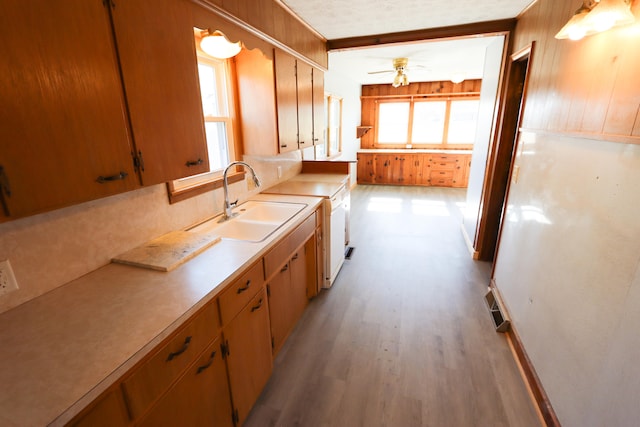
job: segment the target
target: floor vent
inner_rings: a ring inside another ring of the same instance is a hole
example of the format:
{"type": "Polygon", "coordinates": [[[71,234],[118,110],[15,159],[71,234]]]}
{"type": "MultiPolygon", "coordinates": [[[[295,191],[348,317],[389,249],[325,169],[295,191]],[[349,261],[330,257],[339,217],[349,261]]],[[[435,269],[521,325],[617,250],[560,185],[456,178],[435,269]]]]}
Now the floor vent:
{"type": "Polygon", "coordinates": [[[349,260],[351,257],[355,249],[354,247],[350,247],[350,246],[346,248],[345,253],[345,259],[349,260]]]}
{"type": "Polygon", "coordinates": [[[497,332],[507,332],[510,326],[510,322],[506,316],[497,296],[494,288],[491,288],[485,296],[485,300],[489,309],[495,328],[497,332]]]}

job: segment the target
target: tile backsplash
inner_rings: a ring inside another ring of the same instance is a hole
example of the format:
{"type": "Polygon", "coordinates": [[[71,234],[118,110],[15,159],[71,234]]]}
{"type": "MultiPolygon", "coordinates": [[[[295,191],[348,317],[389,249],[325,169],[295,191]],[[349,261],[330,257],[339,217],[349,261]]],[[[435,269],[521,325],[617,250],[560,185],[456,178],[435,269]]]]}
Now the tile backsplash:
{"type": "MultiPolygon", "coordinates": [[[[18,290],[0,296],[0,313],[63,285],[109,263],[111,258],[145,242],[171,231],[180,229],[222,212],[223,198],[222,190],[218,189],[174,204],[169,204],[165,185],[161,184],[118,195],[0,224],[0,260],[9,259],[19,286],[18,290]]],[[[295,175],[301,171],[301,157],[299,152],[278,156],[261,158],[246,156],[244,160],[253,166],[262,183],[262,190],[295,175]],[[282,168],[282,177],[278,178],[278,167],[282,168]]],[[[244,200],[261,190],[248,187],[249,179],[230,185],[230,198],[244,200]]]]}

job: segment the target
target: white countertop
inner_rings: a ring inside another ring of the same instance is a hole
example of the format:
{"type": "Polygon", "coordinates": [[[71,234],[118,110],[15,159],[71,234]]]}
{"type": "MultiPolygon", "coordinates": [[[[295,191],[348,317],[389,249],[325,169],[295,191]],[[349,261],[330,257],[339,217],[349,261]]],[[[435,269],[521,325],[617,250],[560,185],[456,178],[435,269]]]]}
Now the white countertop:
{"type": "Polygon", "coordinates": [[[266,195],[259,194],[252,199],[299,202],[309,204],[282,228],[262,242],[254,243],[224,239],[171,272],[162,272],[112,263],[0,315],[0,357],[3,361],[0,372],[0,426],[63,425],[117,380],[200,308],[216,296],[247,267],[266,253],[272,244],[306,218],[323,200],[315,197],[266,195]]]}

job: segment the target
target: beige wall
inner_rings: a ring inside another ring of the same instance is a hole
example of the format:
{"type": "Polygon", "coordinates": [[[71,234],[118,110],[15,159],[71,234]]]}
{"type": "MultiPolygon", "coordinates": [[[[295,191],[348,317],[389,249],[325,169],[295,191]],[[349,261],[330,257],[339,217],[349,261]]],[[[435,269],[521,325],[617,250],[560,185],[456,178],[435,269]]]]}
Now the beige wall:
{"type": "MultiPolygon", "coordinates": [[[[61,286],[70,281],[109,263],[111,258],[143,243],[173,230],[181,229],[222,212],[223,194],[221,188],[172,205],[168,203],[166,186],[162,184],[50,212],[0,224],[0,260],[9,259],[19,286],[18,290],[0,296],[0,313],[61,286]]],[[[264,189],[278,182],[277,167],[281,165],[283,172],[282,181],[301,171],[300,151],[284,155],[266,158],[248,157],[244,159],[254,166],[264,189]]],[[[246,180],[230,185],[230,197],[243,201],[257,191],[248,188],[246,180]]]]}
{"type": "MultiPolygon", "coordinates": [[[[640,368],[636,360],[640,350],[637,330],[640,323],[640,147],[638,111],[640,104],[640,81],[636,75],[640,65],[640,24],[590,37],[578,42],[553,38],[581,1],[539,0],[523,17],[516,30],[515,51],[535,41],[523,120],[515,162],[520,169],[517,183],[512,180],[494,277],[518,333],[563,426],[635,425],[640,417],[637,395],[640,390],[640,368]]],[[[640,18],[640,5],[635,1],[634,14],[640,18]]]]}

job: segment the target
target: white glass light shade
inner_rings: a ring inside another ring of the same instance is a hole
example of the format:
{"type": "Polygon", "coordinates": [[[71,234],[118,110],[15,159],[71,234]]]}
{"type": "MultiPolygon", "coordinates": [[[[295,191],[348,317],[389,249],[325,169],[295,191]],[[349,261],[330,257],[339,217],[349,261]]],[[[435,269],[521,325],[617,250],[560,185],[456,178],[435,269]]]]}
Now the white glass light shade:
{"type": "Polygon", "coordinates": [[[628,4],[623,0],[600,0],[600,1],[585,18],[584,23],[587,27],[593,29],[594,32],[602,32],[614,27],[631,24],[636,20],[630,9],[630,4],[628,4]]]}
{"type": "Polygon", "coordinates": [[[207,54],[220,59],[226,59],[235,56],[240,52],[241,48],[240,42],[234,43],[229,42],[222,33],[217,31],[213,33],[203,36],[200,42],[200,48],[207,54]]]}
{"type": "Polygon", "coordinates": [[[556,39],[562,39],[581,40],[588,32],[588,28],[584,24],[585,19],[591,10],[583,5],[575,12],[575,13],[572,17],[555,36],[556,39]]]}
{"type": "Polygon", "coordinates": [[[464,72],[454,72],[451,78],[451,81],[455,84],[461,83],[461,82],[465,80],[465,76],[464,72]]]}

